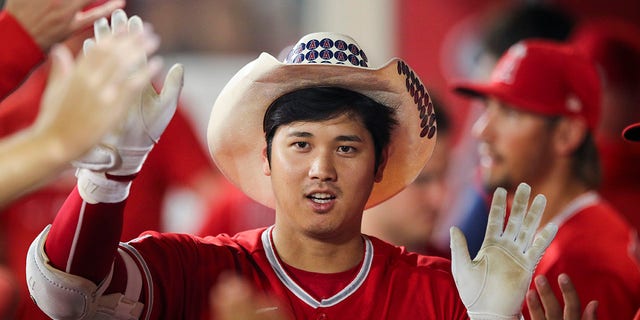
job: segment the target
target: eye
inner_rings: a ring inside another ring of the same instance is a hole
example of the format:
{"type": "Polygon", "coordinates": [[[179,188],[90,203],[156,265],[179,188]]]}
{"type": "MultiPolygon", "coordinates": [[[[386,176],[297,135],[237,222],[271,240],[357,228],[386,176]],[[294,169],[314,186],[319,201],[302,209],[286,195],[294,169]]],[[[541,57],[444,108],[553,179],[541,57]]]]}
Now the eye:
{"type": "Polygon", "coordinates": [[[517,110],[513,108],[504,108],[502,113],[508,118],[511,119],[518,119],[520,116],[521,114],[522,113],[517,110]]]}
{"type": "Polygon", "coordinates": [[[356,151],[356,149],[354,147],[350,146],[339,146],[338,148],[338,152],[343,153],[352,153],[356,151]]]}
{"type": "Polygon", "coordinates": [[[302,141],[299,141],[295,142],[291,145],[297,149],[305,149],[309,147],[309,144],[306,142],[302,141]]]}

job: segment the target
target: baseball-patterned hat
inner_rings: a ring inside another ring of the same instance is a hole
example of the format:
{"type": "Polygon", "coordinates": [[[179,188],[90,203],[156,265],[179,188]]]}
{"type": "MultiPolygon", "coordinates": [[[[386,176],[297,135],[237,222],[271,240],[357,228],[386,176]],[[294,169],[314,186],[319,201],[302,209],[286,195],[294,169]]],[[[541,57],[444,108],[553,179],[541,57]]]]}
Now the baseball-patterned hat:
{"type": "Polygon", "coordinates": [[[308,87],[339,87],[358,92],[394,109],[399,124],[392,133],[389,148],[389,158],[386,165],[383,181],[375,184],[366,207],[371,207],[393,196],[414,180],[429,158],[435,145],[436,132],[435,111],[427,90],[414,71],[403,61],[397,58],[392,59],[380,68],[368,67],[368,59],[361,46],[352,38],[342,34],[322,32],[309,34],[301,38],[282,62],[264,52],[255,60],[247,64],[228,82],[219,95],[212,108],[207,134],[209,150],[216,164],[226,177],[253,199],[272,208],[276,205],[270,179],[263,174],[261,153],[266,144],[263,123],[264,114],[273,101],[285,94],[308,87]]]}
{"type": "Polygon", "coordinates": [[[459,83],[452,86],[455,92],[463,95],[475,97],[484,97],[491,96],[509,104],[514,108],[546,116],[582,117],[591,131],[595,130],[600,116],[601,95],[600,82],[595,64],[572,46],[548,40],[526,40],[514,44],[499,60],[491,75],[489,83],[459,83]]]}

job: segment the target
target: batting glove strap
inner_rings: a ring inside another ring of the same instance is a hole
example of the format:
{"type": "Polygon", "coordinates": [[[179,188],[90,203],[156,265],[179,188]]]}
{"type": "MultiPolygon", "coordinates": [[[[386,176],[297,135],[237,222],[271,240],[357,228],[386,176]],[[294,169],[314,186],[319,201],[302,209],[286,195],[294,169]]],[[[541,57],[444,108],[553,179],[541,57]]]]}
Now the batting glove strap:
{"type": "Polygon", "coordinates": [[[524,318],[522,314],[510,316],[498,315],[499,314],[482,313],[468,312],[468,313],[470,320],[524,320],[524,318]]]}
{"type": "Polygon", "coordinates": [[[124,201],[128,197],[131,184],[131,181],[116,181],[107,178],[104,173],[96,172],[86,169],[80,169],[75,173],[78,179],[77,184],[79,193],[83,200],[90,204],[103,203],[116,203],[124,201]]]}
{"type": "Polygon", "coordinates": [[[136,174],[141,170],[144,163],[149,153],[152,149],[153,145],[145,147],[119,147],[118,150],[121,160],[121,164],[115,169],[107,171],[108,175],[119,176],[132,176],[136,174]]]}

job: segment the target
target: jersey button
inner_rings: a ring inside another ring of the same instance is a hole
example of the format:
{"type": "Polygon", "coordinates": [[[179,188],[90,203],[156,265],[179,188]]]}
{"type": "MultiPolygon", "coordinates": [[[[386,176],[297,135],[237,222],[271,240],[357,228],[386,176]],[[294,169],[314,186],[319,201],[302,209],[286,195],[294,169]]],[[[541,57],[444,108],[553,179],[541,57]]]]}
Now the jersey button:
{"type": "Polygon", "coordinates": [[[328,316],[324,313],[319,313],[317,314],[315,319],[318,320],[327,320],[328,318],[328,316]]]}

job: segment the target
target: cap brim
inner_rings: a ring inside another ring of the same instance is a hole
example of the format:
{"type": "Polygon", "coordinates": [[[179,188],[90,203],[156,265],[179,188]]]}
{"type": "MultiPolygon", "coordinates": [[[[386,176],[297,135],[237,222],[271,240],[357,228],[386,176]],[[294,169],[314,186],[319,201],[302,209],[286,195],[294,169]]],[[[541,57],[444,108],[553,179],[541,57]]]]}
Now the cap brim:
{"type": "Polygon", "coordinates": [[[264,53],[240,70],[221,91],[212,109],[207,135],[210,152],[216,164],[229,180],[255,200],[274,209],[275,202],[270,179],[263,172],[262,151],[266,146],[262,124],[265,111],[273,101],[284,94],[304,88],[323,86],[341,87],[358,92],[394,109],[399,124],[392,134],[389,150],[389,154],[382,181],[375,184],[366,207],[371,207],[393,196],[413,181],[424,166],[434,149],[436,125],[433,107],[426,108],[429,97],[413,71],[400,59],[392,59],[382,67],[377,69],[328,64],[285,64],[268,54],[264,53]],[[408,92],[412,81],[419,82],[425,97],[408,92]]]}
{"type": "Polygon", "coordinates": [[[640,123],[636,123],[626,127],[623,131],[623,135],[624,139],[631,141],[640,141],[640,123]]]}
{"type": "Polygon", "coordinates": [[[453,92],[462,96],[470,98],[485,98],[490,95],[493,95],[494,93],[491,87],[482,84],[465,82],[457,83],[452,86],[453,92]]]}

